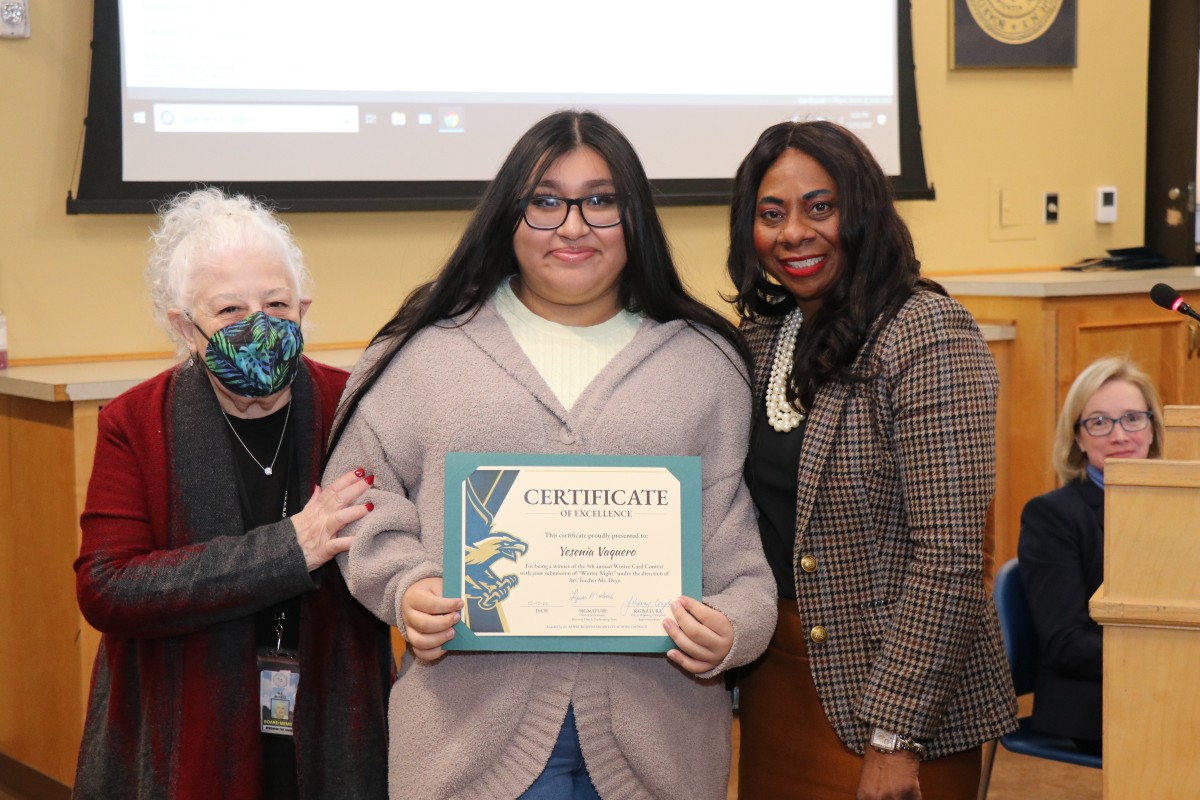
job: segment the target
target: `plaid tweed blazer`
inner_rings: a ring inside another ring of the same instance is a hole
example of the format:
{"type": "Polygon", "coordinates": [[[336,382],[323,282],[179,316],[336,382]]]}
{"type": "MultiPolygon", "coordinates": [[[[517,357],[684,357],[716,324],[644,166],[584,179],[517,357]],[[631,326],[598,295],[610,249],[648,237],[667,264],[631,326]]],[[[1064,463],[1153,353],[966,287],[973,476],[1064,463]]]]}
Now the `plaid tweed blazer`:
{"type": "MultiPolygon", "coordinates": [[[[826,714],[843,742],[861,754],[875,725],[925,742],[931,759],[968,749],[1016,728],[1016,704],[994,607],[983,583],[983,528],[994,485],[994,421],[998,382],[994,362],[972,316],[956,300],[920,290],[885,327],[877,325],[856,358],[854,370],[874,376],[863,384],[830,383],[820,389],[808,414],[797,479],[796,540],[793,561],[799,611],[807,630],[822,625],[828,638],[820,644],[808,639],[813,677],[826,714]],[[815,557],[816,570],[808,573],[797,567],[804,556],[815,557]]],[[[742,328],[754,359],[756,402],[763,402],[781,317],[746,320],[742,328]]]]}

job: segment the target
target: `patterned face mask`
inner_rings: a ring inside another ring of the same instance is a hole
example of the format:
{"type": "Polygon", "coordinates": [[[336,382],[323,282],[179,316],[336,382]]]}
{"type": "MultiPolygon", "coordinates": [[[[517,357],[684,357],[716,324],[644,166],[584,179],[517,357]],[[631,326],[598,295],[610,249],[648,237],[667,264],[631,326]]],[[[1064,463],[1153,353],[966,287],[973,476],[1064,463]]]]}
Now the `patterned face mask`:
{"type": "Polygon", "coordinates": [[[270,316],[261,310],[215,332],[211,338],[196,326],[208,341],[205,356],[205,363],[210,371],[227,389],[240,396],[254,398],[269,396],[289,387],[297,374],[303,349],[303,338],[298,324],[292,320],[270,316]]]}

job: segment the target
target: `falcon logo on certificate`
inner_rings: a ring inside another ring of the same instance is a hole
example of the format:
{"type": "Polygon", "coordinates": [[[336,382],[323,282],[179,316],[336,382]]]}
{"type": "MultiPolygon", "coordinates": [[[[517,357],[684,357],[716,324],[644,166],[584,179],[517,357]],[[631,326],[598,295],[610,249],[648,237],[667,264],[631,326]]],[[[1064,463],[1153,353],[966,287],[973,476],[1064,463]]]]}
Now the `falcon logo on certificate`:
{"type": "Polygon", "coordinates": [[[444,595],[462,597],[466,608],[448,649],[583,652],[664,652],[673,646],[661,627],[670,602],[683,594],[700,599],[701,526],[699,457],[562,456],[452,453],[446,456],[444,595]]]}
{"type": "Polygon", "coordinates": [[[496,575],[491,568],[500,558],[515,562],[528,550],[527,545],[512,534],[496,529],[494,525],[495,512],[500,508],[520,471],[515,469],[503,470],[477,469],[467,479],[464,486],[464,538],[463,571],[465,610],[468,627],[477,632],[507,632],[508,628],[504,620],[503,602],[520,580],[516,574],[496,575]]]}

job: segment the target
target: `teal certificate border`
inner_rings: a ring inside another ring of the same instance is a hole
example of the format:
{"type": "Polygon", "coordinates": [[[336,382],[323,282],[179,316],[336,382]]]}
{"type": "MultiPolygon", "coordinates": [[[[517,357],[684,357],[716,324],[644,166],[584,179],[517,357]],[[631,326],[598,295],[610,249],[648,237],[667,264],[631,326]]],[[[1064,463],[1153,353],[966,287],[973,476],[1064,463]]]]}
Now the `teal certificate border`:
{"type": "MultiPolygon", "coordinates": [[[[464,523],[462,509],[463,484],[479,467],[557,467],[664,468],[679,481],[681,494],[681,572],[684,595],[700,600],[702,596],[701,570],[702,548],[701,459],[693,456],[548,455],[499,453],[449,453],[445,456],[443,590],[445,597],[463,597],[464,523]]],[[[451,650],[558,652],[664,652],[676,646],[666,634],[653,636],[537,636],[494,634],[479,637],[462,622],[455,625],[455,637],[443,646],[451,650]]]]}

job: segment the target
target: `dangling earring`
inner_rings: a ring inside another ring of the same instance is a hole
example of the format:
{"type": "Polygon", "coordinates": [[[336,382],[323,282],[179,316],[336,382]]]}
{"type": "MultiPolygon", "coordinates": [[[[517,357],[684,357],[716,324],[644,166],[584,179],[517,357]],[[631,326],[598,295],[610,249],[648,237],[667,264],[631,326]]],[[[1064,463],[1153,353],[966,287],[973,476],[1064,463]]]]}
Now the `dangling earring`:
{"type": "Polygon", "coordinates": [[[762,263],[757,262],[756,292],[770,304],[778,304],[784,302],[790,294],[780,284],[772,279],[762,263]]]}

